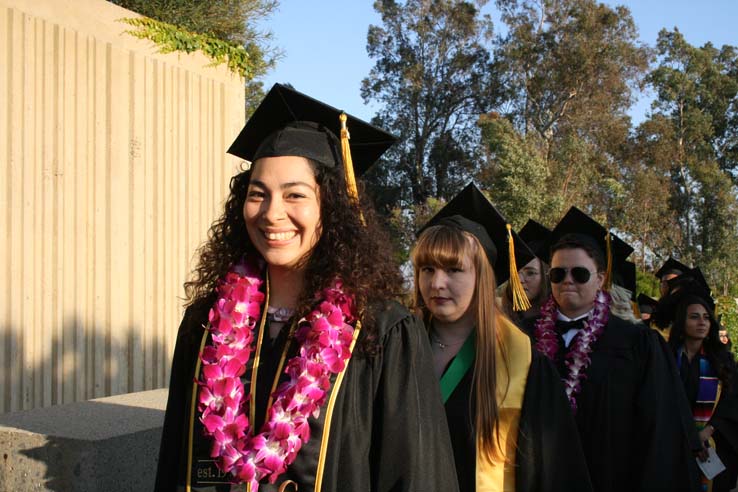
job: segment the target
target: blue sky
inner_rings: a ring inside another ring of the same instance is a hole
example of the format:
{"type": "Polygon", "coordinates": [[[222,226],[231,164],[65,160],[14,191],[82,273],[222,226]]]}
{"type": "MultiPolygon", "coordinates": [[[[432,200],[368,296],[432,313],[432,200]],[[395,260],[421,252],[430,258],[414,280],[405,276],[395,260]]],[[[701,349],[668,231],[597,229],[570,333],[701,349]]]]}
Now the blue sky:
{"type": "MultiPolygon", "coordinates": [[[[373,64],[366,51],[366,35],[369,24],[380,24],[380,17],[374,12],[371,0],[280,0],[280,8],[264,25],[273,32],[275,45],[284,51],[284,56],[265,78],[265,88],[276,82],[290,82],[297,89],[327,102],[363,119],[370,119],[378,108],[364,104],[360,94],[361,80],[367,76],[373,64]]],[[[718,47],[724,44],[738,45],[738,0],[632,0],[619,2],[605,1],[611,5],[625,5],[631,10],[643,42],[654,45],[660,29],[678,27],[692,45],[701,45],[709,41],[718,47]]],[[[630,113],[636,122],[642,119],[649,107],[651,95],[643,94],[630,113]]],[[[498,22],[493,1],[483,9],[493,16],[496,33],[504,27],[498,22]]]]}

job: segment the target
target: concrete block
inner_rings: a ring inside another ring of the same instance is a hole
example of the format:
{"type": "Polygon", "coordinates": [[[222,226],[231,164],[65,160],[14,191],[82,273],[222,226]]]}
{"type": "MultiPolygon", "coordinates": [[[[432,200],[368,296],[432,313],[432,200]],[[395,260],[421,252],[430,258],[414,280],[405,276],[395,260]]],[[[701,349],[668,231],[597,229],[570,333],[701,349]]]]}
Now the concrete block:
{"type": "Polygon", "coordinates": [[[157,459],[168,389],[160,389],[26,411],[0,415],[0,492],[52,491],[57,492],[120,492],[153,490],[157,459]]]}

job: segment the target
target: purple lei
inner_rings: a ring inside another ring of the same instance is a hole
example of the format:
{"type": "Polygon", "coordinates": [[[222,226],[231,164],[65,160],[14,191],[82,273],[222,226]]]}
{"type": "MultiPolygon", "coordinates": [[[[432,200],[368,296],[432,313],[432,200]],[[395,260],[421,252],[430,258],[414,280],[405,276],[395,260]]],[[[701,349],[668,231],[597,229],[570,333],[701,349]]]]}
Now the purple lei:
{"type": "MultiPolygon", "coordinates": [[[[585,322],[583,328],[575,338],[565,357],[565,364],[568,369],[568,376],[562,379],[573,413],[577,412],[577,403],[576,398],[580,391],[582,382],[586,377],[586,370],[591,362],[590,355],[594,344],[598,339],[607,323],[609,318],[610,295],[604,291],[598,291],[594,304],[594,308],[585,322]]],[[[535,324],[536,349],[554,361],[560,348],[555,328],[555,317],[558,310],[552,295],[541,309],[541,316],[535,324]]]]}

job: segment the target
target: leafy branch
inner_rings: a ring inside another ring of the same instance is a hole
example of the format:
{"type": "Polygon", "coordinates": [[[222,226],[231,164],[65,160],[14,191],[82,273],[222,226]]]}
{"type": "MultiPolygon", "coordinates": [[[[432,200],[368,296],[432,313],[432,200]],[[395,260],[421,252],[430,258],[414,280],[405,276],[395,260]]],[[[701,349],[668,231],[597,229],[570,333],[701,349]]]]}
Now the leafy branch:
{"type": "Polygon", "coordinates": [[[145,17],[138,18],[124,18],[119,20],[136,28],[125,32],[140,39],[147,39],[158,45],[161,53],[168,53],[180,51],[188,53],[200,50],[213,62],[211,67],[225,63],[230,71],[243,77],[248,80],[263,71],[262,61],[254,61],[250,53],[244,46],[222,40],[203,34],[193,33],[182,29],[177,26],[145,17]]]}

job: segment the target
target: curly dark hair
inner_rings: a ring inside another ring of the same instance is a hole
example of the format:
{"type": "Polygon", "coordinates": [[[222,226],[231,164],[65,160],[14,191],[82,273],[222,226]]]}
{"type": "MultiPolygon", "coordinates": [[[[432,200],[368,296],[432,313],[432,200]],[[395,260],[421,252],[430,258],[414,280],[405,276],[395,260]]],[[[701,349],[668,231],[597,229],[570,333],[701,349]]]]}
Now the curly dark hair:
{"type": "MultiPolygon", "coordinates": [[[[367,307],[388,299],[394,299],[402,295],[403,281],[389,245],[391,244],[385,230],[379,226],[376,215],[368,199],[362,198],[360,204],[356,204],[348,195],[342,166],[331,168],[310,161],[319,189],[329,191],[320,193],[321,236],[305,262],[305,278],[304,289],[298,301],[297,314],[306,314],[315,302],[314,294],[329,286],[334,279],[341,278],[348,292],[354,295],[357,309],[362,315],[362,324],[365,334],[363,346],[365,351],[372,352],[371,348],[376,339],[372,313],[367,307]]],[[[184,285],[188,306],[211,296],[219,279],[245,254],[259,254],[248,235],[243,214],[243,210],[251,174],[250,168],[231,178],[229,195],[225,203],[223,215],[209,228],[207,241],[198,250],[199,261],[190,278],[184,285]]],[[[367,196],[360,188],[360,197],[367,196]]]]}
{"type": "Polygon", "coordinates": [[[687,315],[687,310],[690,305],[698,304],[704,307],[710,318],[710,326],[708,334],[703,342],[703,346],[706,356],[726,389],[730,387],[732,372],[732,367],[727,367],[725,361],[733,359],[729,356],[726,346],[720,341],[719,336],[720,326],[709,304],[703,298],[693,295],[686,295],[680,298],[675,312],[668,343],[675,353],[684,344],[687,315]]]}

